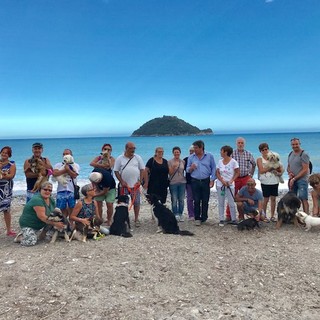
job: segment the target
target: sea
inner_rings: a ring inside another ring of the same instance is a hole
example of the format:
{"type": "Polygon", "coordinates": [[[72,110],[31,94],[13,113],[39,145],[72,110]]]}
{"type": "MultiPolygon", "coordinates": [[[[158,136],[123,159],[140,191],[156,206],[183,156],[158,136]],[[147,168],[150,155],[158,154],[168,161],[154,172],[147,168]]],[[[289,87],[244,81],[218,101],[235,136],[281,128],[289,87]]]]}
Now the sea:
{"type": "MultiPolygon", "coordinates": [[[[136,147],[136,154],[139,154],[146,164],[148,159],[154,155],[155,148],[159,146],[163,147],[165,152],[163,157],[168,160],[172,158],[172,148],[176,146],[180,147],[182,151],[182,158],[188,156],[188,151],[193,142],[200,139],[204,141],[206,151],[210,152],[214,155],[216,162],[220,159],[220,148],[225,145],[235,148],[236,139],[240,136],[246,139],[246,145],[245,149],[251,152],[256,159],[260,154],[258,147],[261,142],[268,142],[270,150],[280,153],[281,161],[286,169],[288,155],[291,150],[290,140],[295,137],[299,138],[301,142],[301,147],[308,153],[313,164],[313,172],[320,172],[320,132],[295,132],[293,133],[272,133],[238,134],[217,134],[202,136],[128,137],[96,137],[29,139],[0,139],[0,147],[6,146],[10,146],[13,152],[11,159],[15,161],[17,167],[17,171],[14,181],[13,195],[23,195],[26,191],[26,183],[23,168],[24,161],[28,158],[32,156],[32,144],[35,142],[40,142],[44,144],[43,156],[49,158],[53,166],[57,163],[62,161],[62,153],[65,148],[71,149],[75,160],[80,166],[80,172],[78,178],[78,183],[80,186],[89,183],[88,177],[93,168],[89,164],[93,159],[100,154],[102,145],[109,142],[112,146],[112,155],[116,157],[124,152],[125,144],[129,141],[135,142],[136,147]]],[[[280,189],[286,189],[288,177],[285,172],[284,177],[285,183],[280,185],[280,189]]],[[[58,183],[54,182],[54,189],[55,191],[58,183]]],[[[253,178],[257,179],[257,169],[253,178]]]]}

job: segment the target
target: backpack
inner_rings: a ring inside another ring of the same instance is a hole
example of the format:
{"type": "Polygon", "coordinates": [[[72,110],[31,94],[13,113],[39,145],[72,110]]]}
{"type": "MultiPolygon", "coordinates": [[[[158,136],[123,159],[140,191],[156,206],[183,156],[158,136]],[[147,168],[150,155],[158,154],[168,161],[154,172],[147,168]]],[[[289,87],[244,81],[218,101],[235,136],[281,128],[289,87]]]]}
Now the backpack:
{"type": "MultiPolygon", "coordinates": [[[[309,173],[311,174],[313,169],[313,165],[310,159],[309,160],[309,173]]],[[[291,151],[288,156],[288,161],[289,159],[289,158],[293,151],[291,151]]],[[[303,149],[300,154],[300,158],[301,157],[304,151],[303,149]]]]}

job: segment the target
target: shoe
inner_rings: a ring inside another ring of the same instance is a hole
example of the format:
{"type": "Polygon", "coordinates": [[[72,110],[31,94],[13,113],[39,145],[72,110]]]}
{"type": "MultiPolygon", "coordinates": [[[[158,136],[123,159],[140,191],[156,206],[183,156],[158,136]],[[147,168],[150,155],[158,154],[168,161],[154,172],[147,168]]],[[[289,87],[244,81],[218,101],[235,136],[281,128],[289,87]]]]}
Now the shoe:
{"type": "Polygon", "coordinates": [[[180,220],[180,216],[179,215],[175,215],[176,220],[179,222],[180,220]]]}
{"type": "Polygon", "coordinates": [[[225,225],[223,220],[222,219],[219,223],[219,227],[224,227],[224,225],[225,225]]]}
{"type": "Polygon", "coordinates": [[[135,227],[140,227],[141,225],[140,221],[138,220],[136,220],[135,223],[135,227]]]}
{"type": "Polygon", "coordinates": [[[158,227],[156,233],[163,233],[163,229],[159,226],[158,227]]]}
{"type": "Polygon", "coordinates": [[[179,219],[179,222],[184,222],[184,218],[182,214],[179,219]]]}
{"type": "Polygon", "coordinates": [[[265,217],[265,218],[262,219],[263,222],[268,223],[271,221],[269,219],[265,217]]]}
{"type": "Polygon", "coordinates": [[[195,220],[195,225],[197,226],[201,226],[201,221],[199,220],[195,220]]]}
{"type": "Polygon", "coordinates": [[[16,237],[17,233],[12,230],[11,229],[8,233],[7,231],[7,236],[14,237],[16,237]]]}
{"type": "Polygon", "coordinates": [[[22,232],[19,232],[16,236],[13,241],[15,243],[20,243],[22,239],[22,234],[23,236],[22,232]]]}
{"type": "Polygon", "coordinates": [[[190,221],[194,221],[196,219],[193,217],[189,217],[188,220],[190,221]]]}
{"type": "Polygon", "coordinates": [[[238,224],[236,220],[232,220],[229,224],[235,226],[239,225],[238,224]]]}
{"type": "Polygon", "coordinates": [[[272,222],[276,222],[276,218],[275,217],[271,217],[270,221],[272,222]]]}

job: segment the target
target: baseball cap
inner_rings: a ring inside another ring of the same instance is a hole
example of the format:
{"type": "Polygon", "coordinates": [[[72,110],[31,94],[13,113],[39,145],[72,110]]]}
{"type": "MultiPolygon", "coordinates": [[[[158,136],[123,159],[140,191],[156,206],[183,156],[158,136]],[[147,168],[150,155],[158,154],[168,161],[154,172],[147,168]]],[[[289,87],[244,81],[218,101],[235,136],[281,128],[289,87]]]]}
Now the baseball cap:
{"type": "Polygon", "coordinates": [[[98,183],[101,181],[103,176],[102,173],[97,172],[93,172],[89,175],[89,179],[91,182],[98,183]]]}
{"type": "Polygon", "coordinates": [[[36,143],[33,143],[32,147],[38,147],[43,148],[43,144],[39,142],[34,142],[36,143]]]}

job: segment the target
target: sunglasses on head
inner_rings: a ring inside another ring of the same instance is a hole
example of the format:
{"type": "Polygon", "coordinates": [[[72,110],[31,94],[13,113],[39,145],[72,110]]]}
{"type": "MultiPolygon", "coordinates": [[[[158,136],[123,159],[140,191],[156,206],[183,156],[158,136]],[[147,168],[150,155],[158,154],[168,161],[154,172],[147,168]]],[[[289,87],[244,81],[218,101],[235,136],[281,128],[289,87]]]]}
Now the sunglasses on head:
{"type": "Polygon", "coordinates": [[[293,138],[290,140],[291,142],[295,140],[300,141],[299,138],[293,138]]]}

